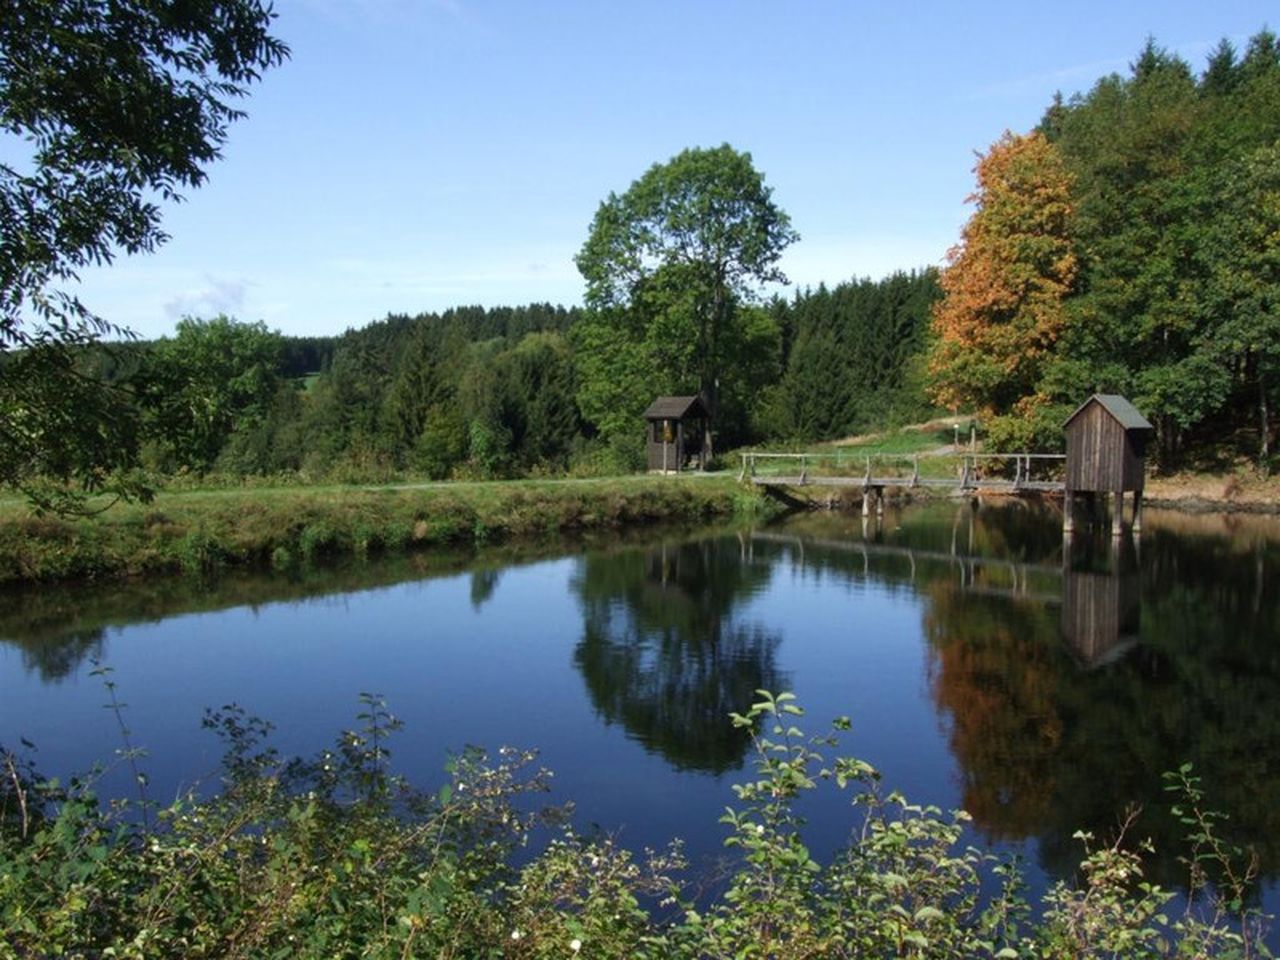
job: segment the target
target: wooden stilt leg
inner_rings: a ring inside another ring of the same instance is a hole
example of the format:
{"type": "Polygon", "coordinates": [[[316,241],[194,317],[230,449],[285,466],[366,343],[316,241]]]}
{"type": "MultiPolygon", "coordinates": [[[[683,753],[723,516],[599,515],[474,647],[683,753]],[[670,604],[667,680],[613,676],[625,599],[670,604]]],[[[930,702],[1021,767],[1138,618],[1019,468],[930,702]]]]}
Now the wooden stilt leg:
{"type": "Polygon", "coordinates": [[[1124,495],[1122,490],[1117,490],[1114,495],[1111,532],[1113,537],[1118,537],[1122,535],[1123,529],[1123,521],[1124,495]]]}
{"type": "Polygon", "coordinates": [[[1135,535],[1141,532],[1142,526],[1142,490],[1139,489],[1134,492],[1133,498],[1133,515],[1132,530],[1135,535]]]}

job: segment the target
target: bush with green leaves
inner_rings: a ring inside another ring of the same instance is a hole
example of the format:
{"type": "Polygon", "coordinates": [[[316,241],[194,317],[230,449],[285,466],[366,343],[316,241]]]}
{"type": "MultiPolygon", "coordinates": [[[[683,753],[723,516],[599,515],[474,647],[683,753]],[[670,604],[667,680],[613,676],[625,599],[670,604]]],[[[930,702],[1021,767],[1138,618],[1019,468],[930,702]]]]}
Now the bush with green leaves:
{"type": "MultiPolygon", "coordinates": [[[[363,694],[359,725],[311,760],[284,760],[266,741],[272,727],[233,706],[206,713],[205,724],[225,741],[220,789],[210,797],[191,793],[161,809],[145,798],[145,778],[134,768],[142,799],[101,803],[93,790],[100,770],[65,784],[39,778],[29,763],[5,751],[0,776],[0,957],[183,957],[680,958],[1060,958],[1267,957],[1264,915],[1249,902],[1254,876],[1240,850],[1225,847],[1190,766],[1168,776],[1177,815],[1188,828],[1186,907],[1172,911],[1173,893],[1142,881],[1143,843],[1131,844],[1136,814],[1130,813],[1114,841],[1098,844],[1087,834],[1078,878],[1054,885],[1037,909],[1027,901],[1017,862],[1004,863],[964,843],[966,814],[945,814],[882,789],[878,772],[866,762],[832,753],[846,718],[828,736],[808,737],[798,726],[803,713],[792,695],[761,692],[754,705],[726,721],[749,731],[756,749],[755,776],[734,787],[738,802],[723,816],[737,861],[720,895],[695,899],[677,879],[685,866],[679,845],[635,856],[606,836],[582,837],[570,827],[567,808],[535,806],[547,782],[532,753],[503,749],[493,758],[473,748],[451,759],[446,783],[430,791],[416,790],[390,771],[389,737],[401,726],[377,695],[363,694]],[[806,792],[825,786],[849,792],[852,813],[850,845],[822,863],[807,849],[797,803],[806,792]]],[[[141,758],[126,736],[124,756],[132,764],[141,758]]]]}

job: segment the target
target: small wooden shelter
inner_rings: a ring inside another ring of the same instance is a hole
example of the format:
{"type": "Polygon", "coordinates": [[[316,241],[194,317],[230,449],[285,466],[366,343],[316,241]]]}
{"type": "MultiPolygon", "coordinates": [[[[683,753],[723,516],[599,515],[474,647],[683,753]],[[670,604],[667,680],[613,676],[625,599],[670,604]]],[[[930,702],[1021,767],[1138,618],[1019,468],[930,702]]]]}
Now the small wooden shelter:
{"type": "Polygon", "coordinates": [[[1155,429],[1128,400],[1118,395],[1094,394],[1065,421],[1066,443],[1066,465],[1064,511],[1064,533],[1073,530],[1073,502],[1077,493],[1089,493],[1096,497],[1110,493],[1115,495],[1111,532],[1117,535],[1122,531],[1123,493],[1133,492],[1133,530],[1141,529],[1141,502],[1145,473],[1145,449],[1155,429]]]}
{"type": "Polygon", "coordinates": [[[702,400],[697,395],[658,397],[644,413],[647,424],[647,465],[650,472],[672,473],[691,468],[704,469],[703,444],[707,412],[702,400]]]}

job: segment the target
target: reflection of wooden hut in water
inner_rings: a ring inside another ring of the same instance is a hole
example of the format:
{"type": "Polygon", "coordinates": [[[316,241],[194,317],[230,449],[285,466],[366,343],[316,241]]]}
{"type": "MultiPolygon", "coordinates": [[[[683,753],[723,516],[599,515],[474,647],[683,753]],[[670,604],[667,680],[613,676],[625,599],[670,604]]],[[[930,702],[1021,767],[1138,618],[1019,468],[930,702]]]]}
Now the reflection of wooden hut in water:
{"type": "Polygon", "coordinates": [[[1140,597],[1139,580],[1135,571],[1106,573],[1079,572],[1068,569],[1064,571],[1062,618],[1061,628],[1064,638],[1083,665],[1091,669],[1116,661],[1137,643],[1140,623],[1140,597]]]}
{"type": "Polygon", "coordinates": [[[699,396],[672,396],[657,398],[644,413],[648,425],[647,462],[649,472],[676,472],[696,466],[699,470],[705,469],[703,458],[703,438],[707,416],[707,412],[699,396]]]}
{"type": "Polygon", "coordinates": [[[1073,509],[1077,493],[1090,493],[1095,498],[1114,493],[1112,532],[1118,536],[1122,528],[1124,491],[1133,491],[1133,530],[1141,530],[1141,500],[1144,483],[1144,458],[1146,445],[1154,433],[1154,428],[1128,400],[1117,395],[1095,394],[1079,407],[1064,424],[1066,435],[1066,467],[1064,509],[1064,532],[1070,532],[1074,527],[1073,509]]]}

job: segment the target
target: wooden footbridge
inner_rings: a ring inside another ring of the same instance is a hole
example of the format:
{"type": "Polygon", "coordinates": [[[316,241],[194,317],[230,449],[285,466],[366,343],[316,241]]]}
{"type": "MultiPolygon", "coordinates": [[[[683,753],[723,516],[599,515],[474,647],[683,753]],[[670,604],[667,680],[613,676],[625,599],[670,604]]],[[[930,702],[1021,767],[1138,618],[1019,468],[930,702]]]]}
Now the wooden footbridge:
{"type": "Polygon", "coordinates": [[[743,452],[740,479],[762,487],[779,489],[811,487],[850,488],[862,493],[864,516],[870,513],[874,501],[876,511],[882,513],[886,488],[914,489],[922,487],[951,489],[958,492],[1023,493],[1064,493],[1066,455],[1030,453],[987,454],[973,452],[930,455],[857,455],[838,450],[818,453],[743,452]]]}
{"type": "Polygon", "coordinates": [[[1122,534],[1125,492],[1132,492],[1132,530],[1140,531],[1145,447],[1155,432],[1151,424],[1122,396],[1095,393],[1064,422],[1066,454],[1020,453],[987,454],[953,449],[935,456],[851,455],[839,448],[823,453],[743,452],[740,479],[775,491],[787,500],[786,488],[820,487],[861,489],[863,516],[869,515],[873,501],[878,515],[884,511],[884,493],[887,488],[948,488],[961,493],[1051,493],[1063,495],[1064,535],[1074,529],[1073,502],[1078,494],[1088,495],[1095,503],[1106,497],[1112,497],[1112,534],[1122,534]]]}

